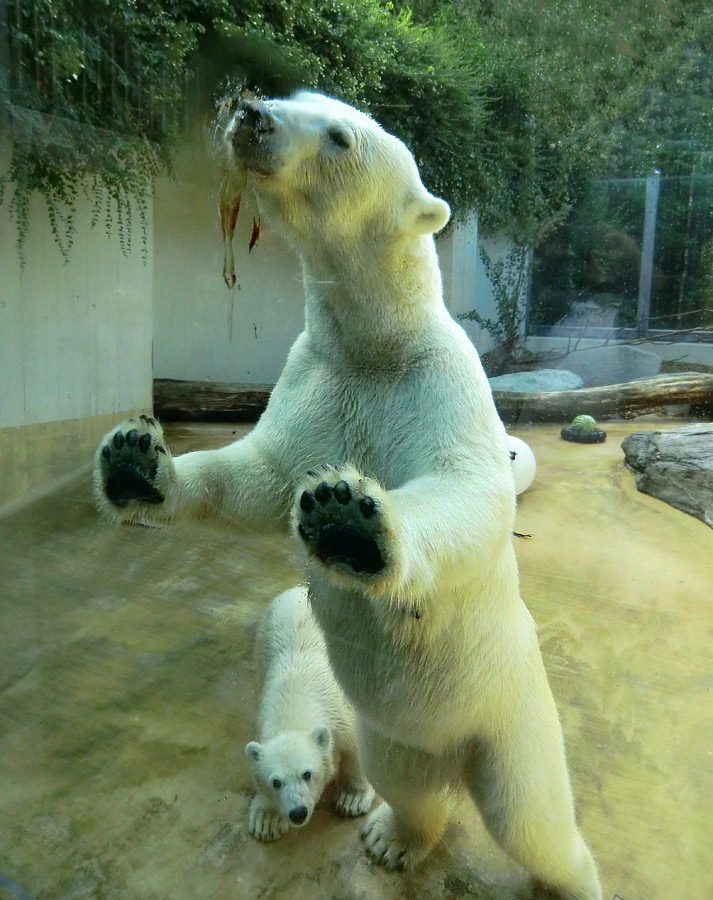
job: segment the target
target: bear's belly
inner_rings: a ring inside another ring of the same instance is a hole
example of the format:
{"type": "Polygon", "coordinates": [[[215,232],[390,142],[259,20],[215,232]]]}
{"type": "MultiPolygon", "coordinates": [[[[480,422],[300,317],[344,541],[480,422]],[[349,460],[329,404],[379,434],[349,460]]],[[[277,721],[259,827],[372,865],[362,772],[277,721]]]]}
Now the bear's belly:
{"type": "Polygon", "coordinates": [[[404,614],[404,632],[399,634],[386,627],[370,606],[370,600],[363,595],[333,590],[315,590],[313,582],[312,605],[326,639],[332,668],[345,693],[359,715],[368,721],[371,726],[391,738],[438,753],[481,731],[489,679],[484,674],[487,668],[468,644],[463,622],[455,623],[453,629],[442,629],[433,642],[420,639],[417,630],[422,623],[404,614]]]}

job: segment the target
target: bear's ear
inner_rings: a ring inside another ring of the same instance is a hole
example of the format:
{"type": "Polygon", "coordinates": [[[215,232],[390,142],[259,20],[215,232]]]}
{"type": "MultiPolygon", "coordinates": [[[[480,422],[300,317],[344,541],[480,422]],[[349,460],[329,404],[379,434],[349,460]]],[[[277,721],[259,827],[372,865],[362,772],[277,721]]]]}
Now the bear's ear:
{"type": "Polygon", "coordinates": [[[252,741],[247,744],[245,748],[245,754],[247,758],[255,762],[259,762],[262,754],[262,746],[257,742],[252,741]]]}
{"type": "Polygon", "coordinates": [[[450,216],[450,208],[447,202],[434,196],[424,189],[409,204],[406,211],[407,231],[414,234],[425,234],[438,232],[448,223],[450,216]]]}
{"type": "Polygon", "coordinates": [[[313,738],[318,747],[323,750],[327,750],[331,743],[331,735],[329,729],[326,727],[322,726],[313,730],[312,735],[313,738]]]}

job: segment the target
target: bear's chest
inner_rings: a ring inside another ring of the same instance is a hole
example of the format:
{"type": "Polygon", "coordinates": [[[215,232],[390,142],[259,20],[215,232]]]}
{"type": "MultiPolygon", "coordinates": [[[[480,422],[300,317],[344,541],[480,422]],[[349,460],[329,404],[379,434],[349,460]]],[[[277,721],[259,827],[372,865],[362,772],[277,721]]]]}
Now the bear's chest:
{"type": "Polygon", "coordinates": [[[443,419],[448,409],[448,398],[439,396],[438,382],[423,364],[385,366],[380,369],[350,367],[324,361],[309,353],[300,353],[291,361],[277,387],[261,425],[270,435],[271,449],[295,479],[307,469],[326,463],[337,465],[348,462],[365,475],[375,478],[388,491],[432,468],[434,448],[450,430],[443,419]]]}
{"type": "Polygon", "coordinates": [[[375,478],[387,490],[400,486],[407,480],[421,473],[428,460],[427,430],[424,426],[424,416],[428,412],[422,408],[418,387],[413,378],[373,374],[368,376],[362,375],[346,375],[335,380],[333,401],[336,411],[336,423],[343,446],[342,461],[349,462],[365,475],[375,478]]]}

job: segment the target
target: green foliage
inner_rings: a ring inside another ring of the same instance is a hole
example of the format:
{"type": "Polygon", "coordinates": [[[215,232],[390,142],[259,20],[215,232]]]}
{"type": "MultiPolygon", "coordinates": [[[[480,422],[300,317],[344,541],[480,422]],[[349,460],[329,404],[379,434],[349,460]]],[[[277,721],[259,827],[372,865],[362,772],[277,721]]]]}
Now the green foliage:
{"type": "Polygon", "coordinates": [[[12,184],[11,210],[18,226],[18,247],[21,256],[29,222],[29,199],[35,190],[45,198],[54,235],[65,258],[72,246],[75,230],[75,197],[82,190],[94,197],[94,223],[103,215],[108,230],[116,222],[123,249],[130,247],[133,197],[143,224],[145,246],[146,202],[156,175],[168,166],[179,123],[175,112],[183,98],[185,60],[195,48],[202,24],[170,15],[158,6],[129,1],[87,0],[79,4],[66,0],[36,0],[32,3],[7,4],[8,68],[2,106],[13,139],[9,170],[2,179],[2,188],[12,184]]]}
{"type": "MultiPolygon", "coordinates": [[[[13,148],[10,168],[3,181],[11,190],[20,248],[27,231],[29,198],[35,190],[45,197],[56,238],[65,254],[71,246],[75,225],[74,199],[80,189],[92,193],[108,226],[116,222],[125,247],[129,246],[131,198],[145,204],[157,174],[168,171],[181,133],[186,91],[202,85],[217,96],[236,85],[270,95],[285,94],[302,85],[320,89],[366,109],[412,148],[428,188],[448,200],[458,221],[477,208],[482,227],[491,232],[505,229],[531,244],[564,220],[590,174],[606,174],[613,146],[645,167],[654,157],[650,144],[626,146],[647,86],[658,82],[662,90],[688,91],[684,62],[703,33],[713,32],[713,11],[706,0],[619,4],[614,2],[489,0],[182,0],[35,0],[6,4],[9,66],[0,69],[0,113],[10,125],[13,148]]],[[[698,126],[702,135],[711,125],[704,92],[698,126]]]]}

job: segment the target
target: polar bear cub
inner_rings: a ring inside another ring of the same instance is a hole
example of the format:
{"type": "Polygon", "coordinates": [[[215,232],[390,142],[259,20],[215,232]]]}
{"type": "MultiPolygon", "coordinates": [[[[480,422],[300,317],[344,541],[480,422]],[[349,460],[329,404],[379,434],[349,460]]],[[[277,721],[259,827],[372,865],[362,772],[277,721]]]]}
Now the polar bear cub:
{"type": "Polygon", "coordinates": [[[358,760],[353,712],[331,671],[323,637],[312,615],[305,589],[295,588],[278,595],[260,623],[256,641],[256,664],[264,687],[259,719],[260,742],[250,741],[245,749],[257,791],[250,808],[248,830],[253,837],[266,842],[278,838],[291,826],[302,827],[308,823],[325,787],[337,776],[338,780],[334,802],[335,810],[342,816],[359,816],[371,809],[375,793],[361,773],[358,760]]]}

